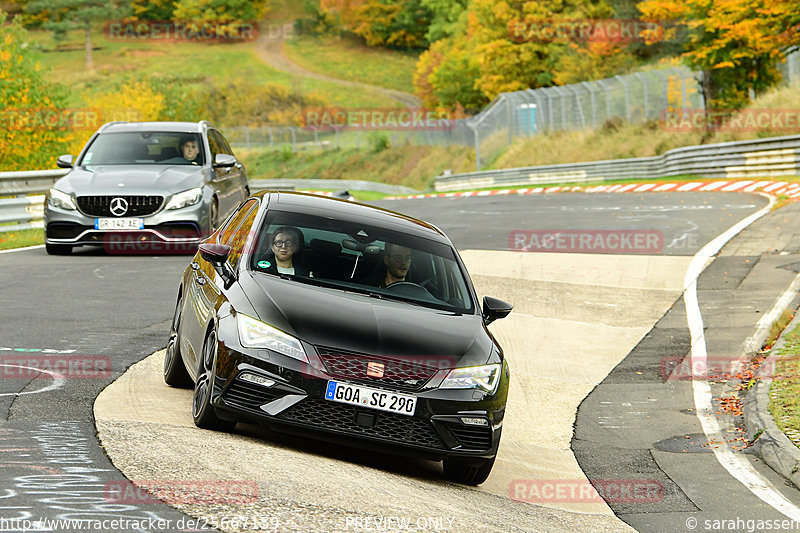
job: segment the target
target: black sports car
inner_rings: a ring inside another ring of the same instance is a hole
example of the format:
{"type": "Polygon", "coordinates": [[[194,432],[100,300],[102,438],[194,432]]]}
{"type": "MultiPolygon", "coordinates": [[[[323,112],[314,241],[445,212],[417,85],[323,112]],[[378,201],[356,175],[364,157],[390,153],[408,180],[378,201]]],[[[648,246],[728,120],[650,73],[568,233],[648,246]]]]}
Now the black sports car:
{"type": "Polygon", "coordinates": [[[486,325],[510,313],[512,305],[484,296],[482,308],[458,253],[444,233],[432,225],[385,209],[302,193],[264,192],[251,196],[202,245],[182,277],[164,365],[165,382],[173,386],[188,386],[194,381],[193,418],[199,428],[232,429],[236,421],[258,422],[276,430],[441,461],[446,476],[455,481],[477,485],[488,477],[497,454],[508,391],[509,369],[502,350],[486,325]]]}

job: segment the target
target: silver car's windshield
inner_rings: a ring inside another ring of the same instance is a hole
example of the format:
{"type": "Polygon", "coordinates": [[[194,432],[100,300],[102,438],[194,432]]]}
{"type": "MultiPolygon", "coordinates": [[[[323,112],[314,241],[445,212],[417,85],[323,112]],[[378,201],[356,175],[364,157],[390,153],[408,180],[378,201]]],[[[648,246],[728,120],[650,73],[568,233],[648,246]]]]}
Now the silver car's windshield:
{"type": "Polygon", "coordinates": [[[289,274],[297,281],[364,293],[377,297],[405,301],[412,304],[461,313],[471,313],[474,308],[467,282],[456,258],[454,250],[447,244],[386,228],[300,213],[272,212],[265,220],[259,230],[250,265],[253,270],[276,275],[289,274]],[[281,263],[293,265],[289,268],[279,268],[281,263]],[[285,255],[291,255],[291,261],[286,260],[285,255]]]}
{"type": "Polygon", "coordinates": [[[78,164],[82,166],[155,164],[164,165],[203,165],[204,159],[202,140],[199,133],[155,132],[121,132],[119,133],[102,133],[96,137],[78,164]]]}

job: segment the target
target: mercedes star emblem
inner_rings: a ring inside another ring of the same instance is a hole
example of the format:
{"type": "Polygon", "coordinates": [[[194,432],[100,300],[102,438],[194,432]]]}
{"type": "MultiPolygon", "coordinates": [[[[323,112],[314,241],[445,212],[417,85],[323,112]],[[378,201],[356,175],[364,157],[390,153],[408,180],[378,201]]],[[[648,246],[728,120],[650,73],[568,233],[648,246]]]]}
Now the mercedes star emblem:
{"type": "Polygon", "coordinates": [[[115,216],[119,217],[125,215],[128,209],[128,202],[124,198],[116,197],[111,200],[110,207],[110,212],[115,216]]]}

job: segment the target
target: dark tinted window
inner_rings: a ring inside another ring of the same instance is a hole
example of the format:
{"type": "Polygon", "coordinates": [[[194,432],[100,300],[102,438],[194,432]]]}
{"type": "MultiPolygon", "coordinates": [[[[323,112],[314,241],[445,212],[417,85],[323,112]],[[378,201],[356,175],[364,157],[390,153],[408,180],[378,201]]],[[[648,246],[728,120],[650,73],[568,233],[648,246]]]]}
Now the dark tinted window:
{"type": "Polygon", "coordinates": [[[396,229],[293,212],[271,211],[258,230],[249,264],[251,269],[270,275],[268,270],[275,261],[274,239],[276,232],[296,233],[291,228],[299,230],[302,238],[295,249],[295,256],[314,277],[295,276],[297,282],[310,283],[343,290],[362,292],[433,308],[471,313],[474,307],[469,285],[456,259],[455,251],[445,243],[408,234],[396,229]],[[387,279],[387,271],[391,268],[393,274],[402,273],[404,277],[399,284],[396,277],[387,279]]]}
{"type": "Polygon", "coordinates": [[[176,165],[188,165],[195,164],[200,165],[204,163],[201,136],[195,133],[151,132],[121,132],[119,133],[102,133],[97,136],[79,163],[80,166],[111,165],[161,164],[176,165]],[[182,145],[187,142],[195,142],[199,150],[194,162],[183,157],[182,145]]]}

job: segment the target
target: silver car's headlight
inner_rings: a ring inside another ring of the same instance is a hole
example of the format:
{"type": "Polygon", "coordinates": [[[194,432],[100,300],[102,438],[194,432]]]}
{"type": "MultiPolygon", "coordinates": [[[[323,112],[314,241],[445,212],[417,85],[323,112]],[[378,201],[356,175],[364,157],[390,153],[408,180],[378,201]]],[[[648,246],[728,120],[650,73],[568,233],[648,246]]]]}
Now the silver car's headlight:
{"type": "Polygon", "coordinates": [[[299,340],[269,325],[248,316],[239,313],[236,315],[239,338],[243,346],[251,348],[266,348],[306,363],[308,363],[308,357],[299,340]]]}
{"type": "Polygon", "coordinates": [[[49,204],[50,206],[66,210],[77,210],[77,207],[72,196],[57,189],[52,188],[49,192],[49,204]]]}
{"type": "Polygon", "coordinates": [[[202,198],[202,188],[194,188],[172,195],[166,205],[165,210],[171,210],[178,209],[194,205],[200,202],[202,198]]]}
{"type": "Polygon", "coordinates": [[[478,389],[490,393],[494,393],[500,380],[501,372],[501,364],[490,364],[474,367],[458,368],[451,370],[445,379],[439,387],[441,389],[478,389]]]}

